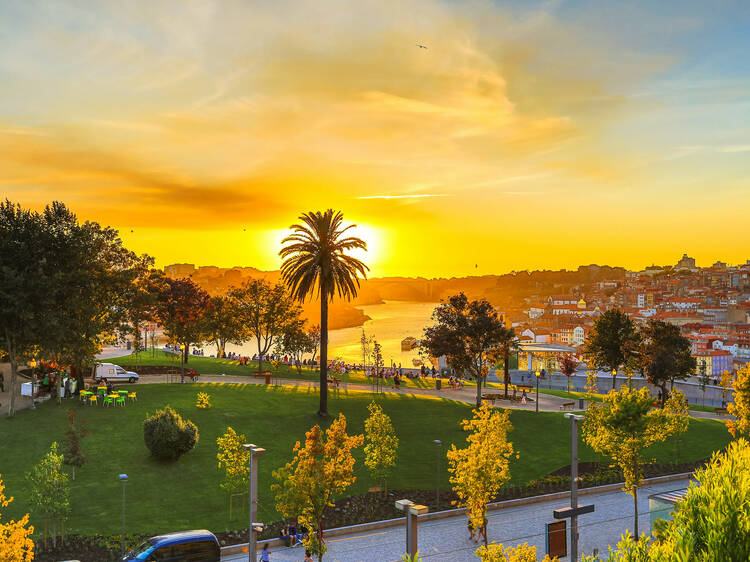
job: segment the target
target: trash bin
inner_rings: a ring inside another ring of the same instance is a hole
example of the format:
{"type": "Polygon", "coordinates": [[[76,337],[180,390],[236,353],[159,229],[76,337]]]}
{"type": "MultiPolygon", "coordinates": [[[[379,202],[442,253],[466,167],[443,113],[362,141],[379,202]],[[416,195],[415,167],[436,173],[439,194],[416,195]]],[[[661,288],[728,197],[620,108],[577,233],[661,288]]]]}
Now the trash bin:
{"type": "Polygon", "coordinates": [[[442,379],[440,378],[436,378],[435,381],[435,386],[436,390],[441,390],[441,385],[442,379]]]}
{"type": "Polygon", "coordinates": [[[268,385],[270,384],[271,380],[271,374],[270,372],[266,372],[265,375],[265,384],[268,385]]]}
{"type": "Polygon", "coordinates": [[[579,398],[578,403],[579,401],[579,405],[578,406],[580,410],[583,410],[584,408],[584,400],[583,398],[579,398]]]}

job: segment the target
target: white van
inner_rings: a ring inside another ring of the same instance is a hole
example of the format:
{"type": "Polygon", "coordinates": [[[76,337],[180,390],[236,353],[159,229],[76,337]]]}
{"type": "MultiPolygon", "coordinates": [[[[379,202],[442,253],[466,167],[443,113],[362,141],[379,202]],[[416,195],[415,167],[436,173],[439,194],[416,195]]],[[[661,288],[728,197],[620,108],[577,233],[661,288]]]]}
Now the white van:
{"type": "Polygon", "coordinates": [[[110,363],[103,363],[95,365],[94,379],[98,382],[125,382],[134,383],[138,381],[139,375],[133,372],[127,371],[120,366],[110,363]]]}

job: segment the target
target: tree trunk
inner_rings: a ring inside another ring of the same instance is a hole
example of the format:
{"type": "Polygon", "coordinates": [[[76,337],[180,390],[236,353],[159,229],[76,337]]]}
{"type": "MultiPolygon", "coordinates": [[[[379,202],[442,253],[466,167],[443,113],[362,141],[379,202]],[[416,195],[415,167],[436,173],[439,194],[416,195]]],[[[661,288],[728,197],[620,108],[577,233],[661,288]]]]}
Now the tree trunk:
{"type": "Polygon", "coordinates": [[[639,536],[638,507],[637,491],[638,491],[637,487],[633,487],[634,509],[634,535],[633,537],[636,542],[639,536]]]}
{"type": "MultiPolygon", "coordinates": [[[[8,417],[13,417],[15,413],[16,382],[17,380],[17,363],[14,349],[9,344],[9,354],[11,370],[9,385],[9,406],[8,417]]],[[[31,399],[34,400],[33,391],[33,384],[32,386],[32,394],[31,399]]]]}
{"type": "Polygon", "coordinates": [[[184,344],[184,348],[181,353],[181,383],[184,383],[185,369],[185,354],[187,350],[187,346],[185,345],[184,344]]]}
{"type": "Polygon", "coordinates": [[[505,346],[504,353],[504,364],[503,368],[504,374],[504,397],[507,401],[508,397],[508,388],[510,380],[509,371],[509,346],[505,346]]]}
{"type": "Polygon", "coordinates": [[[328,393],[327,382],[327,371],[328,319],[328,294],[321,290],[321,317],[320,350],[320,401],[318,415],[324,417],[328,417],[327,404],[328,393]]]}
{"type": "Polygon", "coordinates": [[[664,409],[665,402],[667,397],[666,384],[667,383],[663,383],[661,386],[662,390],[661,402],[660,403],[660,408],[664,409]]]}
{"type": "Polygon", "coordinates": [[[261,374],[262,372],[262,361],[263,355],[261,349],[261,345],[260,336],[257,337],[258,360],[258,373],[261,374]]]}
{"type": "Polygon", "coordinates": [[[481,407],[482,382],[481,356],[481,353],[479,357],[479,362],[476,373],[477,383],[477,388],[476,407],[479,408],[481,407]]]}
{"type": "Polygon", "coordinates": [[[189,351],[189,343],[185,343],[185,348],[183,352],[184,354],[184,362],[187,363],[188,363],[189,351]]]}
{"type": "Polygon", "coordinates": [[[617,378],[615,373],[613,376],[612,374],[612,389],[615,390],[616,390],[616,382],[617,378]]]}

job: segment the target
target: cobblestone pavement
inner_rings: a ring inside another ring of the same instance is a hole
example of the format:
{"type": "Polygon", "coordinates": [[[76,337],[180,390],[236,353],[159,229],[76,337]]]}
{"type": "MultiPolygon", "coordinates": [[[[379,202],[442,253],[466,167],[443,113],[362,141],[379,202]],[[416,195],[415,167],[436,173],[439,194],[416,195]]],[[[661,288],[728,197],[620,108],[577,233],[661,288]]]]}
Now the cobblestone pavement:
{"type": "MultiPolygon", "coordinates": [[[[615,545],[626,530],[633,528],[633,498],[621,491],[579,496],[579,503],[583,505],[594,504],[596,512],[579,517],[579,553],[591,554],[595,548],[605,554],[609,545],[615,545]]],[[[570,505],[568,500],[558,500],[488,512],[488,539],[510,546],[525,542],[536,546],[540,560],[545,551],[545,524],[553,521],[552,510],[570,505]]],[[[391,527],[332,538],[328,542],[329,551],[324,559],[330,562],[397,562],[405,549],[405,527],[391,527]]],[[[458,516],[440,520],[424,522],[419,525],[419,544],[421,557],[426,561],[439,562],[476,561],[477,557],[473,553],[477,547],[468,537],[465,517],[458,516]]],[[[648,495],[687,487],[689,479],[643,487],[638,494],[640,531],[649,533],[648,495]]],[[[301,547],[292,548],[274,547],[270,556],[273,562],[303,561],[304,555],[301,547]]],[[[225,561],[247,560],[247,554],[225,557],[225,561]]]]}

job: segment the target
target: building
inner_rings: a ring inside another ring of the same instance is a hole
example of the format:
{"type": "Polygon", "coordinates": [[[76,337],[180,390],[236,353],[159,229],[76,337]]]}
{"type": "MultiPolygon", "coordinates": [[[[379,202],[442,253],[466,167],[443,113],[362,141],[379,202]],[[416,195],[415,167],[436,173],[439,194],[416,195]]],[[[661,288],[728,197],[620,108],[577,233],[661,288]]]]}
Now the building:
{"type": "Polygon", "coordinates": [[[188,278],[195,273],[196,269],[194,264],[173,264],[165,267],[165,275],[170,278],[175,279],[188,278]]]}
{"type": "Polygon", "coordinates": [[[677,263],[675,267],[676,270],[684,270],[697,271],[695,259],[690,257],[685,253],[681,259],[677,263]]]}
{"type": "Polygon", "coordinates": [[[713,350],[699,351],[693,355],[697,364],[695,373],[697,377],[705,372],[706,376],[717,377],[725,371],[733,372],[733,367],[734,359],[730,351],[722,350],[713,350]]]}

